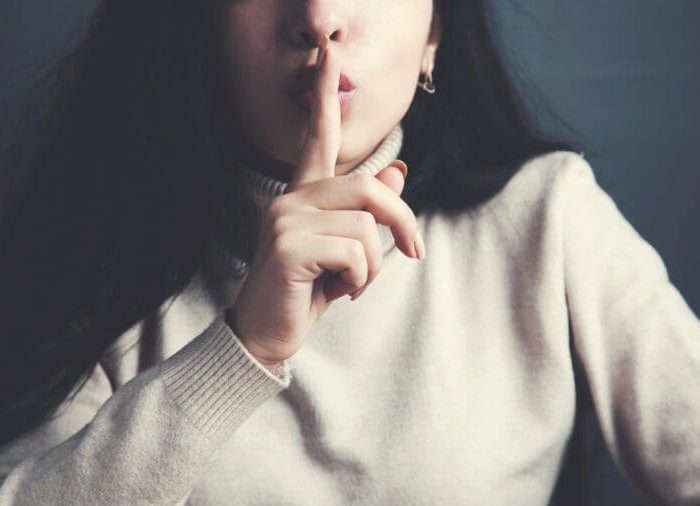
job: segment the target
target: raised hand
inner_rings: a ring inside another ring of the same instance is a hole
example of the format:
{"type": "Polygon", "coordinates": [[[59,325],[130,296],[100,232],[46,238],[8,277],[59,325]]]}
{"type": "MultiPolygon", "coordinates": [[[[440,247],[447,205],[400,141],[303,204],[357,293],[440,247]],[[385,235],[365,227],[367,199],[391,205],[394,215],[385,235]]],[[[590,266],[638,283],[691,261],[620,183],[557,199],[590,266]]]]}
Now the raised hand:
{"type": "Polygon", "coordinates": [[[341,138],[341,114],[338,93],[340,66],[327,37],[319,50],[320,65],[317,70],[308,131],[297,168],[284,194],[275,197],[268,206],[246,279],[235,303],[227,312],[227,320],[246,347],[260,362],[272,368],[298,351],[313,325],[334,299],[346,294],[360,292],[376,278],[381,267],[383,255],[377,222],[390,226],[398,248],[409,257],[417,259],[416,242],[422,247],[415,216],[410,208],[400,197],[407,168],[401,160],[382,170],[376,177],[358,173],[335,177],[335,169],[341,138]]]}

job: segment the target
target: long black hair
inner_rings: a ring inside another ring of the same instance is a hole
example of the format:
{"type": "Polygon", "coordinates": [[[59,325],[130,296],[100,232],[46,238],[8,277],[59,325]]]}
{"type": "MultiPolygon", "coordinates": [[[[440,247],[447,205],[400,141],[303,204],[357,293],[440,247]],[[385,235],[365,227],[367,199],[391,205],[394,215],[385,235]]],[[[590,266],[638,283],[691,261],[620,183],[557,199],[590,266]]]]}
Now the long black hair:
{"type": "MultiPolygon", "coordinates": [[[[226,3],[219,0],[105,0],[97,7],[83,41],[54,69],[55,91],[44,114],[33,127],[26,152],[17,165],[3,171],[5,191],[0,226],[0,445],[37,426],[78,390],[108,347],[125,331],[154,312],[165,300],[185,289],[203,259],[205,246],[212,237],[222,237],[237,256],[249,260],[255,243],[255,208],[236,164],[235,152],[215,98],[220,89],[217,46],[220,12],[226,3]]],[[[402,196],[417,214],[428,208],[457,211],[479,206],[498,192],[525,159],[557,149],[581,151],[580,146],[544,138],[529,119],[506,59],[496,42],[486,0],[457,1],[434,0],[443,26],[433,76],[438,92],[430,97],[419,89],[403,121],[404,143],[400,156],[412,168],[402,196]]]]}

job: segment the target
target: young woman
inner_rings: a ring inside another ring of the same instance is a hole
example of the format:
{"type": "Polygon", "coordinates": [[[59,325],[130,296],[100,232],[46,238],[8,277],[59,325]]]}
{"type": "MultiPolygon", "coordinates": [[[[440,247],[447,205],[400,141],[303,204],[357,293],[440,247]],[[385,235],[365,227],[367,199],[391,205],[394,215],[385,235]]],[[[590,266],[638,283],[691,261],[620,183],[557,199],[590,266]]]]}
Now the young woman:
{"type": "Polygon", "coordinates": [[[0,233],[0,383],[0,504],[543,504],[576,500],[566,496],[567,463],[575,457],[574,433],[588,391],[614,460],[639,491],[652,501],[690,504],[700,500],[700,396],[700,322],[668,279],[663,261],[617,210],[576,148],[538,136],[526,118],[491,36],[485,1],[407,0],[281,2],[276,0],[105,0],[84,41],[61,68],[58,91],[34,132],[24,162],[7,177],[0,233]]]}

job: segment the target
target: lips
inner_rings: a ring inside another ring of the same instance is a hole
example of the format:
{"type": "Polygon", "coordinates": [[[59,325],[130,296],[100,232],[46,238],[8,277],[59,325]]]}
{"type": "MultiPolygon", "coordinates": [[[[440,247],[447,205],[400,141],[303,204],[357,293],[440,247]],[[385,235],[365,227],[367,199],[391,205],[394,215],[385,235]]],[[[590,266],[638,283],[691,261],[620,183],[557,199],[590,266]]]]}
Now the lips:
{"type": "Polygon", "coordinates": [[[356,88],[354,84],[349,77],[345,74],[341,72],[340,76],[339,85],[339,91],[348,92],[353,90],[356,88]]]}
{"type": "MultiPolygon", "coordinates": [[[[313,101],[313,89],[316,76],[316,69],[314,65],[300,69],[293,77],[287,89],[290,97],[307,115],[311,109],[311,105],[313,101]]],[[[349,106],[356,89],[355,85],[347,74],[341,72],[339,77],[338,94],[341,112],[344,114],[347,110],[349,106]]]]}
{"type": "MultiPolygon", "coordinates": [[[[313,89],[315,78],[316,69],[315,66],[309,66],[300,70],[298,74],[294,76],[291,85],[291,89],[292,93],[302,93],[313,89]]],[[[340,75],[338,91],[341,92],[349,92],[357,88],[348,75],[341,72],[340,75]]]]}
{"type": "MultiPolygon", "coordinates": [[[[304,111],[309,112],[313,101],[313,90],[307,90],[292,96],[292,98],[304,111]]],[[[339,91],[338,96],[341,112],[344,113],[348,108],[355,90],[349,91],[339,91]]]]}

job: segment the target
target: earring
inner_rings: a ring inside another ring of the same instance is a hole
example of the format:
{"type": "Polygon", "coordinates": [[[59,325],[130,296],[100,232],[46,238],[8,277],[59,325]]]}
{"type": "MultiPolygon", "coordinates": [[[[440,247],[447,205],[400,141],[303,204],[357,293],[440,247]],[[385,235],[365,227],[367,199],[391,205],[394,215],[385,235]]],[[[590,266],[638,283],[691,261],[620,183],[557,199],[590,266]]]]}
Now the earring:
{"type": "Polygon", "coordinates": [[[436,88],[433,83],[432,77],[433,63],[429,63],[427,75],[423,81],[419,80],[419,82],[417,86],[421,88],[427,92],[427,93],[432,95],[436,92],[436,88]]]}

